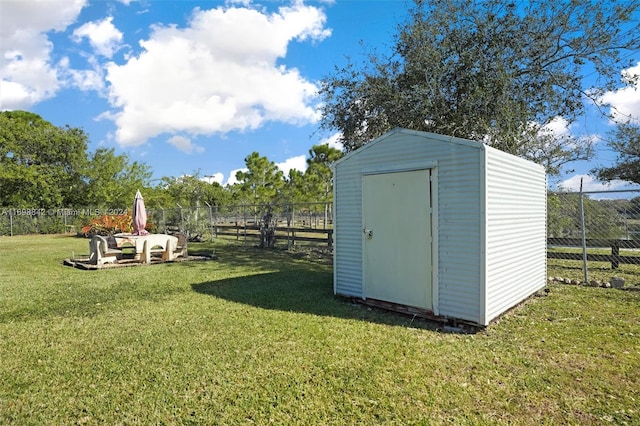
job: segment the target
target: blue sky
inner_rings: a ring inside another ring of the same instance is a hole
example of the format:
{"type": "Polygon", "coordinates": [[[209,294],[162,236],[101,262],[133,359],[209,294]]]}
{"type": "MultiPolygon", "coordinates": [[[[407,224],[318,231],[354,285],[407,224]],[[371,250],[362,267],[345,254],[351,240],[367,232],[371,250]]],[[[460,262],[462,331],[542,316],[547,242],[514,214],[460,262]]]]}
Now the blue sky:
{"type": "MultiPolygon", "coordinates": [[[[318,81],[351,57],[358,61],[367,49],[383,50],[392,43],[396,27],[404,18],[409,4],[403,0],[272,1],[124,0],[0,0],[0,110],[30,110],[58,126],[82,127],[90,136],[90,150],[103,146],[128,155],[130,159],[150,165],[155,178],[198,173],[224,184],[232,182],[236,171],[244,166],[244,158],[254,150],[278,164],[286,174],[290,168],[304,169],[306,154],[313,144],[334,143],[339,135],[318,131],[318,81]]],[[[572,163],[554,183],[562,181],[567,188],[577,188],[581,176],[585,178],[585,189],[599,189],[603,186],[584,174],[593,166],[611,163],[616,156],[599,145],[598,154],[590,164],[572,163]]],[[[596,138],[608,129],[607,122],[592,115],[568,128],[560,118],[552,130],[596,138]]],[[[608,94],[608,100],[622,112],[640,118],[640,91],[629,86],[608,94]]],[[[624,184],[616,181],[610,188],[622,188],[624,184]]],[[[631,71],[640,73],[640,65],[631,71]]]]}

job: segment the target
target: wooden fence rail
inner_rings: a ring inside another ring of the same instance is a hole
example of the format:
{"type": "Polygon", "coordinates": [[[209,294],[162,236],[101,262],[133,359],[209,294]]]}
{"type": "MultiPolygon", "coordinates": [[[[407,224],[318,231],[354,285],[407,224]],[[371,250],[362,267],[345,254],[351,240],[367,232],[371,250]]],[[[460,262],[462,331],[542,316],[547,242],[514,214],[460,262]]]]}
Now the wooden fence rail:
{"type": "MultiPolygon", "coordinates": [[[[640,240],[601,239],[586,239],[586,244],[587,248],[611,248],[611,254],[601,254],[587,253],[587,261],[597,261],[610,262],[612,269],[617,269],[620,263],[631,264],[640,264],[640,256],[620,256],[620,249],[640,249],[640,240]]],[[[547,238],[547,247],[556,247],[560,248],[573,247],[582,248],[583,244],[582,239],[578,238],[547,238]]],[[[547,251],[547,258],[552,259],[579,260],[583,260],[583,253],[547,251]]]]}
{"type": "MultiPolygon", "coordinates": [[[[328,247],[333,247],[333,229],[292,228],[282,227],[276,227],[276,233],[280,233],[280,238],[286,237],[290,245],[294,245],[296,241],[315,242],[326,243],[328,247]],[[316,234],[319,236],[310,236],[307,234],[316,234]]],[[[216,235],[231,236],[235,236],[238,240],[242,237],[260,237],[260,228],[256,225],[243,224],[239,222],[236,224],[214,225],[216,235]]]]}

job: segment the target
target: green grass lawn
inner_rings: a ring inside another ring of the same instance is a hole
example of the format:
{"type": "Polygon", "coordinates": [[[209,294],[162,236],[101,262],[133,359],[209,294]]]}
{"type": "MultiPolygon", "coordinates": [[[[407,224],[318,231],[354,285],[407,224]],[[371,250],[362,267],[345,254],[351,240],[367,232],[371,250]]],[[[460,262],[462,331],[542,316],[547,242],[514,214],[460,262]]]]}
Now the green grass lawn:
{"type": "Polygon", "coordinates": [[[446,333],[437,324],[363,307],[333,295],[331,265],[322,257],[276,250],[268,252],[223,241],[190,245],[190,252],[210,253],[215,248],[219,260],[187,262],[86,272],[61,265],[63,258],[88,253],[88,240],[65,236],[0,237],[0,425],[123,424],[299,424],[303,425],[388,424],[640,424],[640,292],[559,285],[515,308],[485,330],[474,334],[446,333]]]}
{"type": "MultiPolygon", "coordinates": [[[[588,261],[588,275],[589,281],[596,280],[603,282],[609,282],[613,276],[624,278],[626,282],[626,286],[640,288],[640,264],[632,264],[620,263],[617,269],[612,269],[610,262],[588,261]]],[[[583,260],[547,259],[548,276],[566,278],[573,280],[584,281],[583,260]]],[[[548,249],[551,251],[558,251],[572,253],[582,253],[582,249],[576,248],[564,248],[560,249],[548,249]]],[[[620,255],[625,256],[639,256],[638,250],[630,250],[620,249],[620,255]]],[[[589,249],[588,252],[592,254],[611,254],[611,249],[589,249]]]]}

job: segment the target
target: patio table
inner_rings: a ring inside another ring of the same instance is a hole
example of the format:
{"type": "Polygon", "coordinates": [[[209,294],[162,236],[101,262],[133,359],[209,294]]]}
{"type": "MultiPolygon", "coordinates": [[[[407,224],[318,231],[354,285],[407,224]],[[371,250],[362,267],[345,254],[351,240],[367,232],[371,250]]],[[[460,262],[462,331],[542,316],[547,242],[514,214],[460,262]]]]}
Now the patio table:
{"type": "Polygon", "coordinates": [[[178,238],[174,236],[165,234],[131,235],[133,234],[115,234],[113,237],[115,241],[115,247],[121,249],[127,247],[133,247],[135,250],[136,258],[145,263],[150,263],[151,255],[152,252],[162,252],[162,260],[172,261],[174,257],[173,253],[176,249],[178,242],[178,238]],[[155,248],[160,246],[160,249],[155,248]]]}

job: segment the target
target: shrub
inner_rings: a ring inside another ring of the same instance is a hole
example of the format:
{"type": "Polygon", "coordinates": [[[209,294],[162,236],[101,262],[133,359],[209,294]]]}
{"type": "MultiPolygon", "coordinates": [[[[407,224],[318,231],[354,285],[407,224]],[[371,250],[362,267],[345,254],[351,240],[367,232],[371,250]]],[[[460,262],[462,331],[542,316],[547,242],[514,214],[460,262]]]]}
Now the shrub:
{"type": "MultiPolygon", "coordinates": [[[[131,233],[133,230],[133,220],[132,215],[129,211],[128,213],[119,215],[102,215],[97,218],[91,220],[90,223],[84,225],[81,232],[84,236],[103,235],[103,236],[110,235],[117,233],[131,233]]],[[[151,222],[147,221],[145,228],[151,232],[155,231],[155,227],[151,222]]]]}

